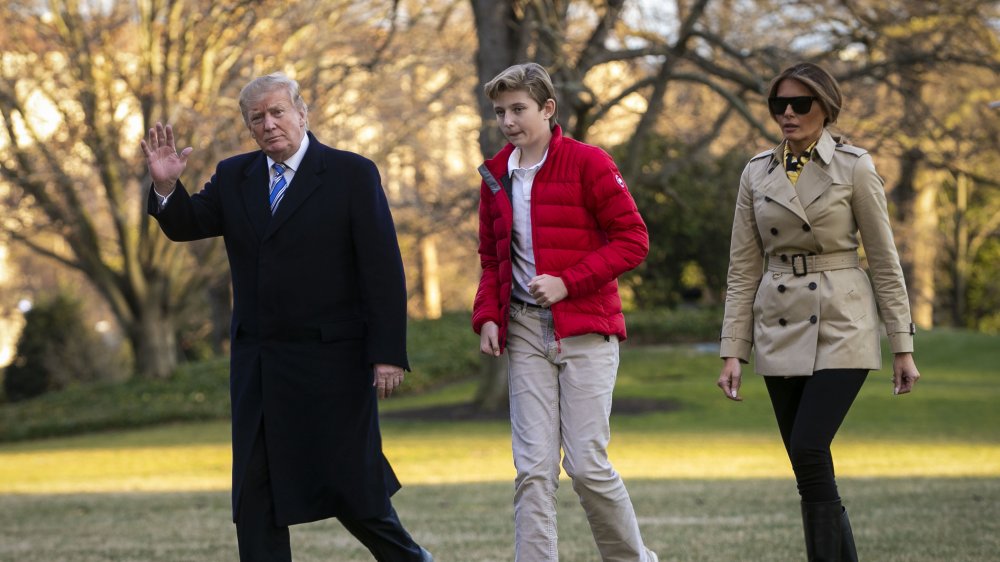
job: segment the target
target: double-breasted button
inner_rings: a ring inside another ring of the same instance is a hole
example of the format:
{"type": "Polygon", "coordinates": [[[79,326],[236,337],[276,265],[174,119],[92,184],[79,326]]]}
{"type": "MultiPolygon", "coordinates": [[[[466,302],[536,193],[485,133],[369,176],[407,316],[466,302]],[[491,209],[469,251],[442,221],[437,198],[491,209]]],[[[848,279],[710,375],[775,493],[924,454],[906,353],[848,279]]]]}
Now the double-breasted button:
{"type": "Polygon", "coordinates": [[[777,235],[779,232],[777,228],[773,227],[770,230],[771,234],[773,235],[777,235]]]}
{"type": "Polygon", "coordinates": [[[815,324],[818,322],[818,319],[816,315],[812,315],[810,318],[810,323],[815,324]]]}
{"type": "Polygon", "coordinates": [[[784,293],[786,290],[786,286],[782,284],[778,286],[777,289],[780,293],[784,293]]]}
{"type": "Polygon", "coordinates": [[[810,290],[816,290],[817,288],[817,284],[814,282],[810,282],[808,286],[810,290]]]}
{"type": "Polygon", "coordinates": [[[787,320],[783,318],[782,318],[777,322],[782,326],[786,326],[787,324],[787,320]]]}
{"type": "Polygon", "coordinates": [[[802,227],[803,231],[808,232],[812,229],[811,228],[810,225],[806,224],[803,224],[802,227]]]}
{"type": "Polygon", "coordinates": [[[780,260],[783,262],[787,262],[788,260],[788,256],[785,254],[781,254],[780,256],[780,260]]]}

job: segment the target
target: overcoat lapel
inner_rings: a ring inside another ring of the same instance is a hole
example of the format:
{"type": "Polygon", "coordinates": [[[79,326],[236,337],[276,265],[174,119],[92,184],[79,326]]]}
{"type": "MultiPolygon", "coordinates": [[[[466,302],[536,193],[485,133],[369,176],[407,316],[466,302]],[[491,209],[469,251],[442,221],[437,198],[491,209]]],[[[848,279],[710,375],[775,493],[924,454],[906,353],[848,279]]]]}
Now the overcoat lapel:
{"type": "Polygon", "coordinates": [[[275,213],[268,224],[263,237],[266,240],[291,217],[294,213],[322,183],[322,175],[325,167],[320,155],[320,146],[317,140],[310,134],[310,143],[299,169],[295,173],[275,213]]]}
{"type": "Polygon", "coordinates": [[[831,164],[836,146],[836,142],[828,131],[824,130],[814,150],[815,154],[803,168],[796,186],[802,207],[807,207],[815,201],[833,184],[833,180],[826,168],[831,164]]]}
{"type": "Polygon", "coordinates": [[[804,166],[797,183],[796,188],[799,194],[799,199],[803,207],[807,207],[822,195],[824,191],[832,185],[832,179],[828,172],[816,162],[811,161],[804,166]]]}
{"type": "Polygon", "coordinates": [[[244,179],[239,191],[244,201],[244,205],[255,233],[259,239],[263,239],[270,217],[268,190],[269,186],[268,181],[269,175],[267,170],[266,157],[261,151],[257,157],[244,171],[244,179]]]}
{"type": "Polygon", "coordinates": [[[798,193],[784,172],[780,157],[782,145],[779,145],[771,156],[772,160],[769,164],[762,184],[759,191],[793,213],[805,222],[809,223],[798,193]]]}

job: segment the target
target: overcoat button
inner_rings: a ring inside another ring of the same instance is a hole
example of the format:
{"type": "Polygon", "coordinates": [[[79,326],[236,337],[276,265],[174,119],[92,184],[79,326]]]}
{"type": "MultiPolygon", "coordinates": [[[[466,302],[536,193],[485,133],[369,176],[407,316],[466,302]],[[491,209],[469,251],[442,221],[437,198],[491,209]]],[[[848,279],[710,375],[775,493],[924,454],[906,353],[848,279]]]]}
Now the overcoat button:
{"type": "Polygon", "coordinates": [[[782,318],[778,321],[781,326],[785,326],[787,323],[786,319],[782,318]]]}
{"type": "Polygon", "coordinates": [[[788,260],[788,258],[786,254],[779,255],[782,262],[787,262],[788,260]]]}
{"type": "Polygon", "coordinates": [[[817,284],[814,282],[810,282],[810,283],[808,286],[810,290],[816,290],[817,288],[817,284]]]}
{"type": "Polygon", "coordinates": [[[815,324],[816,324],[818,320],[817,316],[813,315],[810,318],[810,323],[815,324]]]}
{"type": "Polygon", "coordinates": [[[777,289],[780,293],[784,293],[786,290],[786,286],[782,284],[777,287],[777,289]]]}
{"type": "Polygon", "coordinates": [[[778,230],[777,228],[773,227],[770,230],[771,234],[773,235],[777,235],[779,231],[778,230]]]}
{"type": "Polygon", "coordinates": [[[804,232],[809,232],[811,229],[810,225],[806,224],[803,224],[802,228],[804,232]]]}

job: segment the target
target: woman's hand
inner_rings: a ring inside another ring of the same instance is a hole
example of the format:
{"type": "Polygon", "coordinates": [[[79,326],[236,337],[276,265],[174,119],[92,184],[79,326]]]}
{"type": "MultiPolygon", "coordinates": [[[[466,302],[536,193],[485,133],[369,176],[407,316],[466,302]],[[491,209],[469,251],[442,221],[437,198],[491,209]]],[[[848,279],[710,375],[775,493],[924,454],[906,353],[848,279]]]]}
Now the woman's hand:
{"type": "Polygon", "coordinates": [[[736,401],[742,401],[742,397],[738,395],[741,384],[741,368],[740,359],[733,357],[728,357],[724,359],[724,364],[721,370],[717,384],[722,390],[727,398],[736,401]]]}
{"type": "Polygon", "coordinates": [[[484,354],[499,357],[500,353],[499,340],[499,326],[494,322],[488,321],[482,325],[480,330],[481,340],[480,350],[484,354]]]}
{"type": "Polygon", "coordinates": [[[914,386],[921,376],[916,367],[911,353],[898,353],[894,355],[893,366],[893,379],[894,395],[904,394],[912,391],[914,386]]]}

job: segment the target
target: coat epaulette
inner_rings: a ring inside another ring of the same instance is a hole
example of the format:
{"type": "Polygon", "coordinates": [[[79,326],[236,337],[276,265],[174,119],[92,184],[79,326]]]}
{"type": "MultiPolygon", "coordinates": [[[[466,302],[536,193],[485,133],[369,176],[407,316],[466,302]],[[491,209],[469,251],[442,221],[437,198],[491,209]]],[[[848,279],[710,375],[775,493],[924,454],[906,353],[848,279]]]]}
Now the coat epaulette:
{"type": "Polygon", "coordinates": [[[769,149],[758,154],[751,158],[750,161],[751,162],[770,155],[773,153],[773,149],[769,149]]]}
{"type": "Polygon", "coordinates": [[[835,148],[839,151],[848,153],[853,155],[859,157],[867,153],[868,151],[864,149],[851,145],[844,144],[838,143],[835,148]]]}

